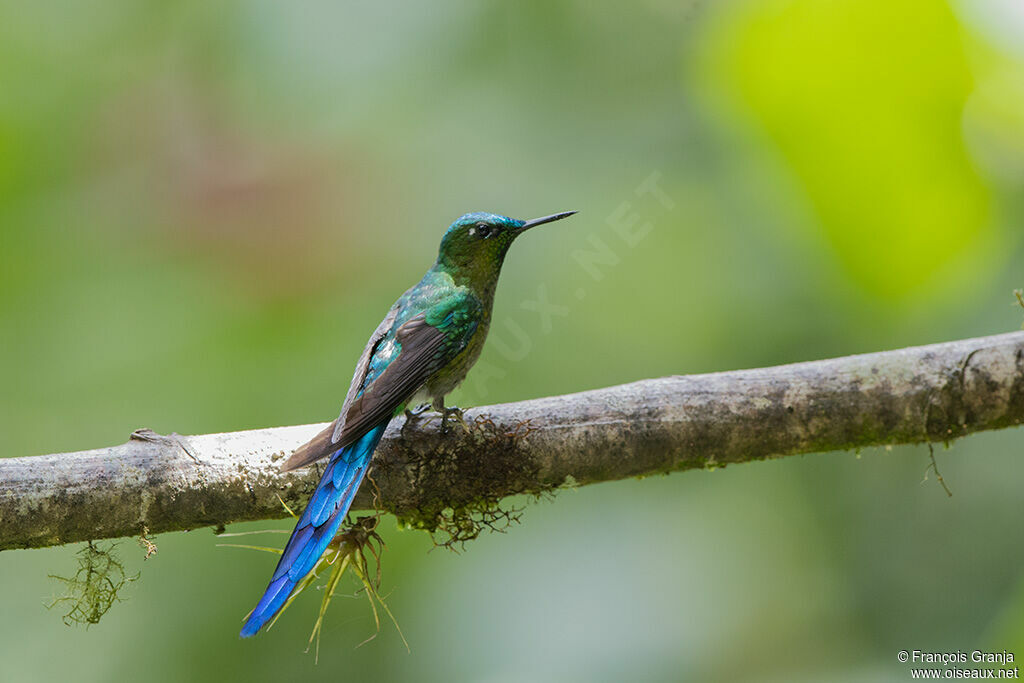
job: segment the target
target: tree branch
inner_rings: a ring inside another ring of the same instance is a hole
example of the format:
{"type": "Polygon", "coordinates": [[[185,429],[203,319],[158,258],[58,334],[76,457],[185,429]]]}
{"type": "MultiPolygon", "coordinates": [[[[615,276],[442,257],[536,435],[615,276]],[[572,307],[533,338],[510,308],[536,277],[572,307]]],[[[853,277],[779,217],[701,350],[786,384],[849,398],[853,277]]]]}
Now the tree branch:
{"type": "MultiPolygon", "coordinates": [[[[395,419],[378,448],[371,483],[363,486],[355,502],[358,509],[373,507],[375,492],[381,507],[429,527],[443,508],[456,509],[518,493],[535,493],[571,482],[582,484],[781,456],[889,444],[948,441],[977,431],[1006,428],[1024,422],[1024,331],[942,344],[770,368],[654,379],[569,395],[478,408],[465,412],[472,429],[439,434],[437,418],[417,421],[402,433],[403,419],[395,419]]],[[[0,549],[50,546],[84,540],[138,535],[144,526],[156,533],[285,516],[277,495],[293,506],[301,505],[319,479],[318,467],[281,475],[276,468],[285,457],[324,427],[320,424],[197,436],[165,437],[143,430],[126,444],[81,452],[0,460],[0,549]]]]}

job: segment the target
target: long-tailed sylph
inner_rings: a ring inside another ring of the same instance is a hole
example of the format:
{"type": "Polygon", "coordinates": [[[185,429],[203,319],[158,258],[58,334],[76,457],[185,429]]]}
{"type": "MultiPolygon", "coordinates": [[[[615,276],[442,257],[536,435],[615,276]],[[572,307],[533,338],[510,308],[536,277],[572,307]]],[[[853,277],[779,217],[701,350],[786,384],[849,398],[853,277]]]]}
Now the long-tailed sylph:
{"type": "Polygon", "coordinates": [[[287,543],[266,591],[240,631],[243,638],[256,634],[285,603],[295,586],[313,570],[346,516],[376,448],[389,422],[412,403],[425,398],[446,418],[444,397],[459,385],[479,356],[489,328],[496,285],[507,251],[515,239],[530,228],[571,216],[574,212],[565,212],[527,221],[479,211],[461,216],[445,231],[435,265],[396,301],[370,338],[360,358],[339,416],[331,425],[293,453],[281,468],[284,472],[330,457],[320,480],[287,543]]]}

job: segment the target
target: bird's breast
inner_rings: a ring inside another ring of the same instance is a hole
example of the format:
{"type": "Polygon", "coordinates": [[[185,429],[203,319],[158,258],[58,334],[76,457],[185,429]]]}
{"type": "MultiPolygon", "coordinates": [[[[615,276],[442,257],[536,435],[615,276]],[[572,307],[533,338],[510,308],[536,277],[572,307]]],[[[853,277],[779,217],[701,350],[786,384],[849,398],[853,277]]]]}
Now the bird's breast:
{"type": "Polygon", "coordinates": [[[426,390],[431,398],[442,398],[456,388],[464,379],[481,354],[489,328],[490,320],[490,311],[485,311],[478,323],[477,328],[464,349],[443,368],[432,375],[425,384],[426,390]]]}

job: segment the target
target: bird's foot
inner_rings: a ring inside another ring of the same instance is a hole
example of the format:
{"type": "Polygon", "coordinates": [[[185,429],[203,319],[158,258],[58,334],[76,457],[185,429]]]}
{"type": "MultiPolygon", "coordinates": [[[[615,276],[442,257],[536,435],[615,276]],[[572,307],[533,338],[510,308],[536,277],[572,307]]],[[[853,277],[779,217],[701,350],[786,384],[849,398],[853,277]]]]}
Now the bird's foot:
{"type": "Polygon", "coordinates": [[[419,416],[426,411],[431,407],[431,403],[422,403],[414,409],[404,411],[407,418],[414,418],[419,416]]]}
{"type": "Polygon", "coordinates": [[[470,430],[468,423],[465,421],[463,412],[459,407],[443,407],[440,411],[442,415],[442,419],[441,430],[442,434],[449,434],[448,420],[454,420],[466,431],[470,430]]]}
{"type": "Polygon", "coordinates": [[[411,425],[415,426],[423,419],[421,415],[430,408],[430,403],[424,403],[411,410],[408,409],[404,411],[406,421],[402,426],[400,431],[403,438],[406,436],[405,431],[411,425]]]}

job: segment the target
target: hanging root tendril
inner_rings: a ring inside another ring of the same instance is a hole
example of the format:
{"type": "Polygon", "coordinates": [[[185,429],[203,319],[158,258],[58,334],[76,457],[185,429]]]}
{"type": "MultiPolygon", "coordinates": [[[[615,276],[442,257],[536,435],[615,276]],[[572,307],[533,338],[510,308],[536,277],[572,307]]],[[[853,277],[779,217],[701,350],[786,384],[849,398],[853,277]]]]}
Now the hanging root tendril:
{"type": "Polygon", "coordinates": [[[138,579],[138,574],[131,576],[127,575],[122,564],[112,552],[117,544],[111,544],[103,548],[90,541],[77,554],[79,570],[71,577],[48,575],[53,579],[62,583],[65,588],[65,594],[52,600],[46,607],[51,610],[58,605],[68,606],[68,610],[61,618],[67,626],[83,624],[87,627],[98,623],[114,604],[122,600],[118,593],[128,584],[138,579]]]}
{"type": "MultiPolygon", "coordinates": [[[[380,609],[384,612],[394,624],[407,650],[409,646],[392,612],[378,591],[382,580],[382,556],[386,546],[376,529],[382,513],[378,512],[372,515],[348,519],[350,526],[333,539],[310,574],[299,583],[281,609],[267,625],[270,629],[299,595],[318,579],[325,568],[329,569],[318,615],[309,639],[306,652],[312,647],[317,662],[324,617],[342,577],[346,570],[351,569],[360,582],[370,604],[377,631],[355,647],[363,645],[376,637],[381,630],[380,609]],[[375,566],[372,575],[367,552],[373,558],[375,566]]],[[[217,544],[226,547],[239,547],[281,554],[283,549],[264,546],[241,544],[217,544]]],[[[222,534],[222,536],[237,536],[264,533],[288,533],[282,530],[263,530],[233,534],[222,534]]]]}

